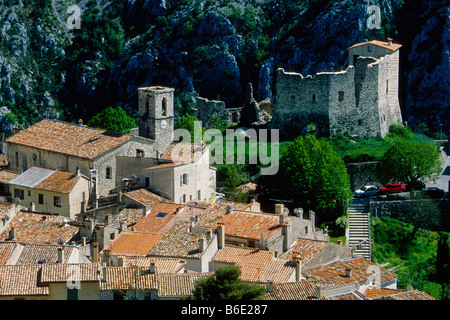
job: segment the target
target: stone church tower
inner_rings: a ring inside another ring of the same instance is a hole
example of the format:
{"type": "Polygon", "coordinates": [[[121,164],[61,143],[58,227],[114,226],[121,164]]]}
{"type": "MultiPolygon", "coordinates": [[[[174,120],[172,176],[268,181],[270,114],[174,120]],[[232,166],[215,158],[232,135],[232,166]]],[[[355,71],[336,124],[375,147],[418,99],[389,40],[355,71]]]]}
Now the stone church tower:
{"type": "Polygon", "coordinates": [[[155,141],[155,146],[156,158],[160,158],[168,149],[173,140],[174,122],[174,89],[165,87],[154,86],[148,87],[138,88],[139,110],[139,136],[151,139],[155,141]]]}

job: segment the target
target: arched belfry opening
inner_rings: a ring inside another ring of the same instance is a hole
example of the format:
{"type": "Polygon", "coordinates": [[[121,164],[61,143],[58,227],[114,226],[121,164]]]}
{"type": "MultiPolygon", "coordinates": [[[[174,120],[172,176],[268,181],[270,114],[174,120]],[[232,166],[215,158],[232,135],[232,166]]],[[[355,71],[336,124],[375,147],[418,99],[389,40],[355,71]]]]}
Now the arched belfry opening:
{"type": "Polygon", "coordinates": [[[167,116],[167,99],[165,96],[162,100],[162,114],[160,114],[164,117],[167,116]]]}

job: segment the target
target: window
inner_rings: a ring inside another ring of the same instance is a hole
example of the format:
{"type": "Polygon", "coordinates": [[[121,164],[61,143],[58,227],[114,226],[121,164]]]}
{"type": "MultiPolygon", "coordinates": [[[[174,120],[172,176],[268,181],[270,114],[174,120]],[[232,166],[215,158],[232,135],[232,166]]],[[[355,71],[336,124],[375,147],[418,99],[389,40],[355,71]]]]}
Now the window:
{"type": "Polygon", "coordinates": [[[67,300],[78,300],[79,296],[79,289],[75,288],[71,288],[67,287],[67,300]]]}
{"type": "Polygon", "coordinates": [[[201,179],[201,171],[197,173],[197,181],[200,181],[201,179]]]}
{"type": "Polygon", "coordinates": [[[112,172],[111,167],[107,167],[106,170],[106,179],[111,179],[111,170],[112,172]]]}
{"type": "Polygon", "coordinates": [[[54,207],[61,207],[61,197],[55,196],[54,197],[54,207]]]}
{"type": "Polygon", "coordinates": [[[187,185],[189,184],[189,174],[182,174],[184,175],[180,175],[180,186],[187,185]]]}
{"type": "Polygon", "coordinates": [[[163,98],[162,101],[162,116],[167,116],[167,98],[163,98]]]}
{"type": "Polygon", "coordinates": [[[293,101],[295,99],[295,95],[293,94],[292,93],[290,97],[293,101]]]}
{"type": "Polygon", "coordinates": [[[136,157],[144,157],[144,150],[138,149],[136,149],[136,157]]]}
{"type": "Polygon", "coordinates": [[[24,190],[20,189],[14,189],[14,198],[20,198],[18,199],[23,200],[24,198],[24,190]]]}
{"type": "Polygon", "coordinates": [[[314,93],[312,96],[312,103],[316,103],[316,99],[317,101],[316,96],[314,93]]]}
{"type": "Polygon", "coordinates": [[[339,102],[342,102],[344,99],[344,91],[339,91],[338,94],[338,98],[339,102]]]}
{"type": "Polygon", "coordinates": [[[180,199],[181,204],[182,203],[186,203],[186,194],[183,194],[181,198],[180,199]]]}
{"type": "Polygon", "coordinates": [[[145,177],[145,186],[148,187],[150,186],[150,178],[149,177],[145,177]]]}
{"type": "Polygon", "coordinates": [[[362,120],[358,120],[358,125],[361,126],[362,124],[362,120]]]}
{"type": "Polygon", "coordinates": [[[17,152],[15,152],[15,164],[18,169],[19,166],[19,153],[17,152]]]}
{"type": "Polygon", "coordinates": [[[389,93],[389,80],[386,80],[386,93],[389,93]]]}
{"type": "Polygon", "coordinates": [[[201,190],[198,190],[197,193],[197,200],[201,200],[201,190]]]}
{"type": "Polygon", "coordinates": [[[305,234],[308,234],[308,226],[305,226],[305,234]]]}
{"type": "Polygon", "coordinates": [[[38,194],[38,204],[43,205],[44,203],[44,195],[42,194],[38,194]]]}

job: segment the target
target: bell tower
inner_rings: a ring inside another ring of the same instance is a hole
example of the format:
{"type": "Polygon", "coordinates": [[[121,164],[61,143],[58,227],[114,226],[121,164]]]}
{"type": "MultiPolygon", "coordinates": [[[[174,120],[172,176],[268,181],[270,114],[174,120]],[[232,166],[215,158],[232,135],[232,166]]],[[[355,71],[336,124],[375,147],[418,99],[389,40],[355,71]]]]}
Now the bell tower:
{"type": "Polygon", "coordinates": [[[156,157],[159,158],[167,151],[173,139],[174,121],[174,89],[172,88],[157,86],[138,88],[139,108],[139,134],[140,136],[154,140],[155,145],[156,157]]]}

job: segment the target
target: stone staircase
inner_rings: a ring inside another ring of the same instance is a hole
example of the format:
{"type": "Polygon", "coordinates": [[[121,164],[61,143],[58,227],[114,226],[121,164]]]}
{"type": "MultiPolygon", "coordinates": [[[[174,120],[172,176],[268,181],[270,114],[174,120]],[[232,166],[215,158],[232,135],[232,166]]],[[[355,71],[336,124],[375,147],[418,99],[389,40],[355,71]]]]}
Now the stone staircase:
{"type": "Polygon", "coordinates": [[[372,243],[371,238],[370,217],[369,208],[368,204],[364,203],[365,204],[355,204],[349,207],[348,212],[348,217],[347,242],[347,246],[354,248],[354,256],[361,256],[371,261],[372,243]]]}

